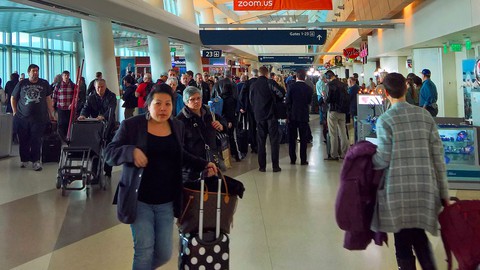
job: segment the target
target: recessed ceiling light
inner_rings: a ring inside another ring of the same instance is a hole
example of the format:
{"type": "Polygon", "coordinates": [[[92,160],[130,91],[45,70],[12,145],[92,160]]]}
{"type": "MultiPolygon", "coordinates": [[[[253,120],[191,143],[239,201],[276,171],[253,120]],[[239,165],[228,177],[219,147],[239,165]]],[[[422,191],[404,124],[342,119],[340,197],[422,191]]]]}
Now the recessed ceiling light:
{"type": "Polygon", "coordinates": [[[55,35],[58,37],[60,37],[60,34],[55,35]]]}

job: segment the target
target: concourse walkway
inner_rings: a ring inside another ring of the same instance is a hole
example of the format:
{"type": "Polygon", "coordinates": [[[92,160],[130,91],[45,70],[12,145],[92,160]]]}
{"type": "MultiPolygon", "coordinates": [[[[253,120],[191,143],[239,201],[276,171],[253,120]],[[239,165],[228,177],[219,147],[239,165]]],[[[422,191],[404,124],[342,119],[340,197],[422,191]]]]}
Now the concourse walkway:
{"type": "MultiPolygon", "coordinates": [[[[324,162],[325,152],[317,116],[311,119],[314,142],[308,147],[309,166],[290,165],[286,145],[281,145],[281,173],[273,173],[267,164],[267,173],[258,172],[256,155],[249,153],[247,158],[226,173],[242,181],[246,189],[244,198],[239,200],[230,237],[230,265],[233,270],[327,270],[333,269],[378,270],[397,270],[392,235],[390,235],[389,247],[379,247],[371,244],[366,251],[348,251],[343,248],[343,232],[337,227],[334,217],[334,205],[342,162],[324,162]]],[[[0,262],[0,270],[8,269],[25,270],[84,270],[131,269],[133,250],[130,227],[118,222],[116,218],[116,208],[111,203],[119,175],[119,168],[114,169],[112,190],[104,191],[95,187],[90,198],[86,198],[85,192],[72,192],[66,197],[62,197],[60,191],[55,189],[56,164],[45,164],[43,172],[19,168],[19,155],[0,160],[0,262]]],[[[439,237],[431,237],[439,269],[446,269],[445,256],[439,237]]],[[[177,270],[178,235],[174,235],[174,253],[170,262],[162,269],[177,270]]],[[[479,197],[479,192],[452,192],[452,195],[468,198],[479,197]]]]}

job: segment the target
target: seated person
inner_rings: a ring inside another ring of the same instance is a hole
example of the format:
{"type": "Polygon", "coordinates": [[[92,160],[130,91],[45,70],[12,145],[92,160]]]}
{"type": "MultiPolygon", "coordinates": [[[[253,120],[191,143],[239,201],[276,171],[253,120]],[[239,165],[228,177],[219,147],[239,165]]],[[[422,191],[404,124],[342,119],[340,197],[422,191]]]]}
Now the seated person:
{"type": "MultiPolygon", "coordinates": [[[[106,83],[104,79],[99,79],[95,81],[95,88],[96,92],[88,96],[85,104],[81,111],[80,115],[77,120],[83,120],[87,118],[95,118],[100,121],[106,120],[108,124],[112,125],[115,120],[115,114],[117,102],[115,94],[106,88],[106,83]]],[[[112,167],[105,163],[104,168],[105,176],[111,177],[112,167]]],[[[108,134],[106,139],[108,144],[111,140],[114,134],[108,134]]]]}

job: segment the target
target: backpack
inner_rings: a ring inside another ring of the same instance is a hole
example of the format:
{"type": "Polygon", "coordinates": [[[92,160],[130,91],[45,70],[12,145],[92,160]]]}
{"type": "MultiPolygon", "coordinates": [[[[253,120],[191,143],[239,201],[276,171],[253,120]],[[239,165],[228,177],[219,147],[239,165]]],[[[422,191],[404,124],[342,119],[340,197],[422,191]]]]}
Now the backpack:
{"type": "Polygon", "coordinates": [[[341,113],[349,113],[350,109],[350,97],[346,87],[342,84],[340,88],[340,86],[337,89],[336,101],[335,106],[336,110],[334,111],[341,113]]]}
{"type": "MultiPolygon", "coordinates": [[[[453,253],[458,262],[459,270],[475,270],[480,264],[480,200],[460,200],[444,208],[439,217],[439,222],[441,226],[441,234],[447,255],[448,269],[452,269],[451,253],[453,253]]],[[[456,198],[451,199],[458,200],[456,198]]]]}

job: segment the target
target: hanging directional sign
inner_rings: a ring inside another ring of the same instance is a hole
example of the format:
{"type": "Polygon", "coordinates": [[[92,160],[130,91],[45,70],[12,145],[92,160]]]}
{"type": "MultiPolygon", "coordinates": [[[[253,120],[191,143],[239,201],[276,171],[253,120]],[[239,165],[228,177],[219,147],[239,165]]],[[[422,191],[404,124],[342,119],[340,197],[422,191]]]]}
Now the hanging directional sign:
{"type": "Polygon", "coordinates": [[[305,64],[309,64],[313,63],[314,59],[314,56],[258,56],[259,63],[260,62],[284,63],[305,64]]]}
{"type": "Polygon", "coordinates": [[[202,50],[202,57],[207,58],[220,58],[222,55],[222,50],[202,50]]]}
{"type": "Polygon", "coordinates": [[[326,30],[200,30],[199,32],[201,41],[203,45],[322,45],[325,43],[327,34],[326,30]]]}
{"type": "Polygon", "coordinates": [[[296,71],[302,69],[307,70],[312,66],[300,65],[282,65],[282,70],[289,70],[296,71]]]}

